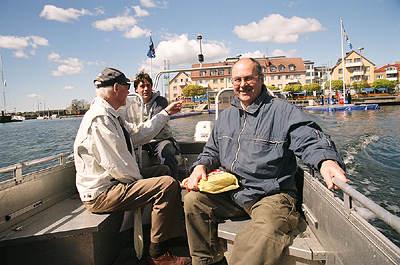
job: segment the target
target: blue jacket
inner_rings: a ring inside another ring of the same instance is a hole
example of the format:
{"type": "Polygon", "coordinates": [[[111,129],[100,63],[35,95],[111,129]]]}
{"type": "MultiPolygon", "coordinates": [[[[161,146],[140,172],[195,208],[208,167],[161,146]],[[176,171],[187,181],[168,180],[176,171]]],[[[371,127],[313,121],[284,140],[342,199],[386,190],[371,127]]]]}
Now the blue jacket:
{"type": "Polygon", "coordinates": [[[345,168],[343,160],[329,136],[323,133],[321,128],[314,122],[299,108],[287,101],[268,95],[264,85],[260,96],[249,106],[244,111],[237,96],[233,97],[230,107],[222,112],[215,124],[211,135],[198,159],[191,168],[202,163],[207,169],[207,173],[217,168],[221,168],[236,175],[242,187],[232,192],[232,199],[242,207],[249,207],[259,200],[266,196],[282,192],[288,193],[297,200],[297,192],[295,178],[297,164],[296,155],[306,164],[318,170],[321,162],[328,159],[335,160],[343,169],[345,168]]]}

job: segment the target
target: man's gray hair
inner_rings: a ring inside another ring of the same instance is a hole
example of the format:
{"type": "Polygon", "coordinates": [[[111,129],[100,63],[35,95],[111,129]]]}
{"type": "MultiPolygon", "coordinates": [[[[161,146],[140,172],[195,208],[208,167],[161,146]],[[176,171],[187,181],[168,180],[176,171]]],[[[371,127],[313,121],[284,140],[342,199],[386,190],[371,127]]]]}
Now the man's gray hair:
{"type": "Polygon", "coordinates": [[[258,61],[253,58],[243,58],[235,62],[232,66],[232,69],[236,63],[243,59],[249,59],[253,62],[255,67],[257,71],[257,75],[261,76],[262,74],[263,76],[263,70],[261,65],[258,61]]]}
{"type": "Polygon", "coordinates": [[[96,94],[97,96],[102,98],[106,100],[108,100],[110,97],[112,89],[113,91],[113,86],[109,86],[105,87],[100,87],[96,88],[96,94]]]}

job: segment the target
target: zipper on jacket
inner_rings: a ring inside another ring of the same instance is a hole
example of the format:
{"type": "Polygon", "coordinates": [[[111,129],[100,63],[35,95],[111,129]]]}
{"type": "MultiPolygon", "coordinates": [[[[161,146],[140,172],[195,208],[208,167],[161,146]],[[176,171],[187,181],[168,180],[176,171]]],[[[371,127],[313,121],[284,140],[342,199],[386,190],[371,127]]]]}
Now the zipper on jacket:
{"type": "Polygon", "coordinates": [[[244,123],[241,131],[238,136],[238,148],[236,153],[235,158],[231,165],[231,170],[233,173],[233,167],[238,158],[238,154],[240,150],[240,141],[241,135],[243,132],[245,128],[247,121],[247,114],[244,110],[244,123]]]}

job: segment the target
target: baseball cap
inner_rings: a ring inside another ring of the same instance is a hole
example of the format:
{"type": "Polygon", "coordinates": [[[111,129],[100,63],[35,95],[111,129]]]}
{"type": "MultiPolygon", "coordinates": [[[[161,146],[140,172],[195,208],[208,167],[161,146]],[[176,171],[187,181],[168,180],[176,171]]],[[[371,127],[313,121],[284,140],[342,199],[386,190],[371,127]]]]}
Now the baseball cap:
{"type": "Polygon", "coordinates": [[[114,85],[116,83],[122,84],[124,83],[128,83],[132,81],[131,79],[127,78],[123,72],[116,68],[106,67],[105,69],[100,72],[96,78],[95,77],[94,83],[97,88],[100,87],[105,87],[114,85]]]}

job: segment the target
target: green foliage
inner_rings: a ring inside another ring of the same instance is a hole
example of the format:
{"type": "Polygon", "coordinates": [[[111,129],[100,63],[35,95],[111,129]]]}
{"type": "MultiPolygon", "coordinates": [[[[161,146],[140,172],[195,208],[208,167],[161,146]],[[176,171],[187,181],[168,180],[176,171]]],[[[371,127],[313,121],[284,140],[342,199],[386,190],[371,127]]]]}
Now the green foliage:
{"type": "Polygon", "coordinates": [[[367,81],[365,80],[361,81],[357,81],[353,82],[352,86],[353,86],[354,89],[361,89],[370,87],[367,81]]]}
{"type": "Polygon", "coordinates": [[[279,88],[275,86],[266,86],[268,89],[273,90],[279,90],[279,88]]]}
{"type": "Polygon", "coordinates": [[[298,84],[294,84],[296,85],[293,85],[294,89],[294,92],[301,92],[302,90],[302,85],[298,84]]]}
{"type": "Polygon", "coordinates": [[[206,94],[206,89],[203,87],[199,85],[195,84],[196,85],[189,85],[187,86],[183,89],[182,93],[184,97],[201,96],[205,94],[206,94]]]}
{"type": "Polygon", "coordinates": [[[303,90],[308,91],[316,91],[321,90],[321,86],[317,83],[310,83],[312,84],[307,84],[303,86],[303,90]]]}
{"type": "Polygon", "coordinates": [[[83,99],[79,100],[77,99],[73,99],[71,103],[70,108],[72,113],[78,113],[83,110],[87,110],[89,105],[87,101],[83,99]]]}
{"type": "MultiPolygon", "coordinates": [[[[343,89],[343,81],[341,80],[332,80],[331,82],[332,84],[332,88],[330,89],[337,90],[343,89]]],[[[330,82],[326,82],[325,85],[325,89],[329,89],[330,87],[330,82]]]]}
{"type": "Polygon", "coordinates": [[[379,88],[394,88],[397,84],[399,82],[395,81],[391,81],[384,79],[378,79],[374,81],[372,85],[372,88],[376,89],[379,88]]]}

